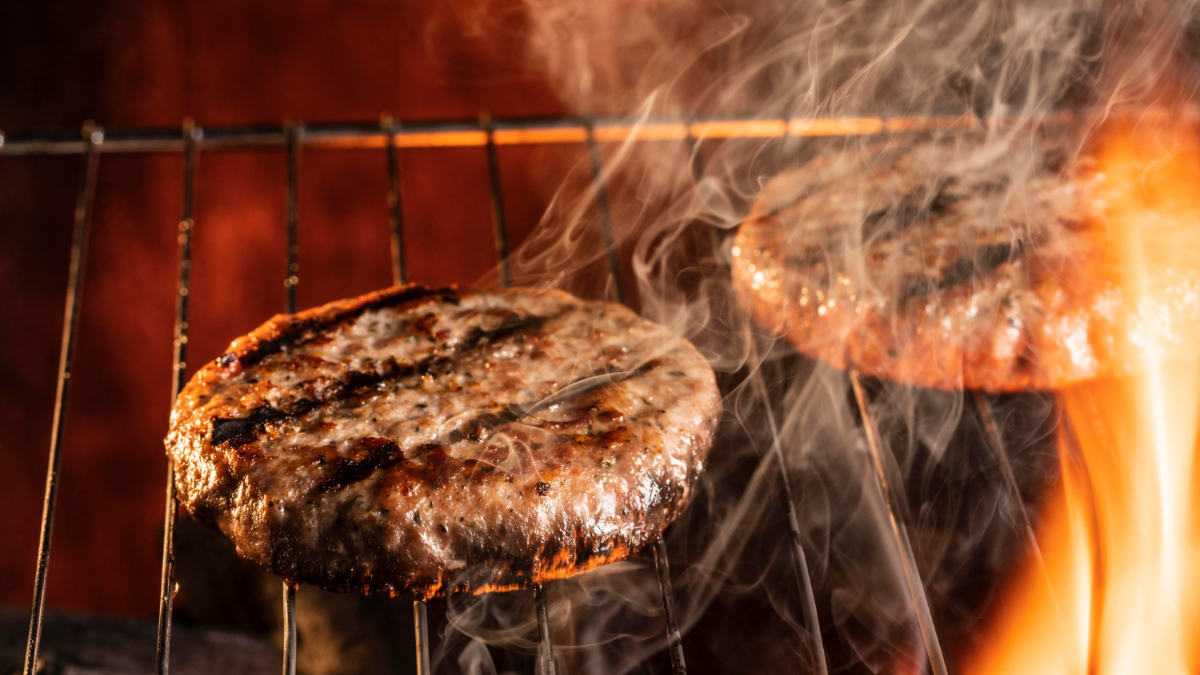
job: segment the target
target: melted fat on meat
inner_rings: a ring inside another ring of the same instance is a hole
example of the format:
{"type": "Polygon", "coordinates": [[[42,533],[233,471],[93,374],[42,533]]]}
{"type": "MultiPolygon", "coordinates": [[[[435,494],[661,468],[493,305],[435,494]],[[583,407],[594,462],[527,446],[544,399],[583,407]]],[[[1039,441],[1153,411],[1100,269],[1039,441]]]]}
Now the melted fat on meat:
{"type": "Polygon", "coordinates": [[[405,286],[269,321],[195,375],[177,400],[166,445],[175,463],[180,500],[193,515],[219,528],[247,558],[287,578],[331,589],[432,596],[453,589],[477,592],[561,578],[628,555],[659,534],[685,504],[702,469],[721,403],[711,369],[691,344],[619,305],[582,301],[560,292],[517,289],[485,294],[405,286]]]}

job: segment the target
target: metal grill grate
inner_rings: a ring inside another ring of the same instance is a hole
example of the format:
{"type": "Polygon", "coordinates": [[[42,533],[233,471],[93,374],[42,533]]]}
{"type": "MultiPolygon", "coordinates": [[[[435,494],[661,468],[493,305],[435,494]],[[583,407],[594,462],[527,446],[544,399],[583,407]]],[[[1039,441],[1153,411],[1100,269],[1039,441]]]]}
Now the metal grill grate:
{"type": "MultiPolygon", "coordinates": [[[[78,190],[46,488],[24,674],[32,675],[36,670],[62,448],[76,340],[87,245],[99,156],[108,153],[183,153],[183,214],[178,226],[179,254],[172,401],[185,382],[196,165],[198,152],[253,148],[283,148],[287,166],[285,311],[295,312],[295,289],[299,281],[297,228],[298,164],[302,148],[380,148],[386,152],[393,282],[407,282],[399,152],[400,148],[484,147],[489,171],[496,256],[502,283],[510,285],[508,233],[498,159],[500,145],[584,144],[589,157],[610,277],[617,301],[625,300],[599,145],[603,142],[680,140],[691,147],[693,172],[703,174],[699,143],[704,139],[871,135],[970,125],[970,117],[723,119],[685,120],[564,119],[495,121],[485,113],[476,121],[402,124],[385,114],[379,123],[309,126],[290,120],[274,127],[231,127],[203,130],[188,119],[179,130],[156,129],[106,132],[88,122],[80,138],[68,134],[0,137],[0,155],[80,154],[84,160],[78,190]]],[[[908,538],[903,510],[891,497],[888,478],[895,457],[882,446],[858,372],[849,375],[864,424],[880,494],[891,518],[893,542],[899,555],[932,672],[944,675],[947,671],[908,538]]],[[[762,400],[774,442],[770,450],[788,526],[790,549],[815,672],[826,675],[827,669],[811,579],[766,386],[758,370],[752,373],[754,392],[762,400]]],[[[168,465],[156,672],[167,675],[169,667],[172,604],[176,586],[174,572],[174,533],[177,509],[173,465],[168,465]]],[[[660,536],[652,546],[663,608],[667,646],[673,674],[686,675],[686,666],[674,604],[666,543],[660,536]]],[[[555,669],[545,590],[539,585],[534,588],[539,639],[538,667],[543,675],[554,675],[555,669]]],[[[296,662],[295,585],[284,581],[284,675],[294,675],[296,662]]],[[[416,672],[430,675],[428,619],[424,602],[414,601],[416,672]]],[[[985,421],[991,419],[988,402],[981,396],[974,399],[985,421]]],[[[1016,482],[1006,475],[1007,486],[1016,493],[1016,482]]],[[[994,447],[1003,462],[1007,461],[995,438],[994,447]]]]}

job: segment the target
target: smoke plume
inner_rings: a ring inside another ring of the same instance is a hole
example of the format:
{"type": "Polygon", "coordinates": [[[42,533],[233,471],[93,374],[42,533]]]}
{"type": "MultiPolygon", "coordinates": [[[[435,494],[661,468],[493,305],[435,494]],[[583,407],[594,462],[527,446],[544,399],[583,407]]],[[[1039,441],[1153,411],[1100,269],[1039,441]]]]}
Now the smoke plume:
{"type": "MultiPolygon", "coordinates": [[[[805,125],[822,118],[962,119],[979,138],[963,165],[1006,163],[1016,200],[1028,168],[1010,147],[1023,133],[1068,110],[1087,125],[1128,104],[1191,102],[1197,80],[1197,11],[1195,2],[1072,0],[524,0],[529,60],[582,117],[635,119],[628,140],[604,145],[601,180],[582,192],[564,189],[511,263],[517,283],[561,286],[585,296],[614,298],[601,235],[609,217],[596,203],[604,189],[625,277],[627,302],[694,342],[718,371],[726,396],[726,416],[700,495],[668,533],[682,629],[696,631],[690,658],[718,660],[696,668],[735,672],[808,671],[813,656],[788,547],[778,478],[781,468],[790,478],[831,672],[917,672],[925,668],[925,655],[853,397],[843,372],[804,357],[749,322],[730,284],[730,236],[772,176],[817,157],[844,162],[910,138],[883,125],[849,136],[805,135],[805,125]],[[706,138],[703,133],[668,140],[637,141],[638,124],[726,117],[783,120],[802,132],[747,139],[706,138]],[[773,459],[773,443],[782,450],[783,468],[773,459]]],[[[979,415],[962,394],[871,382],[872,413],[896,461],[889,465],[930,604],[949,656],[970,649],[973,627],[992,599],[996,580],[1025,556],[1020,513],[1034,513],[1041,493],[1056,480],[1052,401],[1041,394],[1008,395],[992,401],[1006,456],[990,451],[979,415]],[[1000,477],[1000,463],[1009,463],[1021,489],[1015,494],[1000,477]]],[[[563,582],[548,590],[560,663],[573,673],[623,673],[663,654],[665,632],[652,563],[642,557],[563,582]]],[[[459,644],[457,665],[464,674],[496,672],[485,643],[531,653],[537,645],[531,607],[507,597],[452,598],[449,645],[459,644]]],[[[835,255],[862,256],[861,234],[835,255]]],[[[590,164],[581,160],[576,177],[590,178],[590,164]]],[[[842,266],[864,268],[861,258],[842,266]]]]}

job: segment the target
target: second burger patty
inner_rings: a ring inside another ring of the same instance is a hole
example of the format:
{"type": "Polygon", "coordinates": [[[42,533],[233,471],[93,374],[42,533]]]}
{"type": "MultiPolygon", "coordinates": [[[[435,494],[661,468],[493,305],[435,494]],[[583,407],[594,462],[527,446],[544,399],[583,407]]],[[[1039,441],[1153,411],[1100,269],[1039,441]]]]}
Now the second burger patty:
{"type": "Polygon", "coordinates": [[[776,177],[759,196],[733,242],[732,278],[740,300],[759,324],[788,337],[799,351],[843,369],[856,368],[869,375],[931,388],[1006,391],[1052,389],[1130,369],[1118,352],[1117,335],[1162,330],[1161,316],[1194,323],[1200,314],[1200,271],[1176,270],[1154,306],[1139,307],[1118,282],[1113,231],[1106,219],[1103,171],[1099,171],[1090,146],[1080,141],[1082,129],[1057,127],[1037,131],[1013,130],[1009,138],[995,139],[975,130],[894,139],[873,146],[830,153],[776,177]]]}
{"type": "Polygon", "coordinates": [[[228,352],[199,371],[179,395],[165,446],[175,462],[179,500],[195,517],[220,529],[246,558],[286,578],[332,590],[434,596],[452,590],[479,593],[565,577],[626,556],[656,537],[681,511],[703,470],[721,404],[711,367],[688,341],[616,304],[580,300],[562,292],[516,289],[490,293],[467,293],[409,285],[330,304],[295,315],[280,315],[233,343],[228,352]]]}

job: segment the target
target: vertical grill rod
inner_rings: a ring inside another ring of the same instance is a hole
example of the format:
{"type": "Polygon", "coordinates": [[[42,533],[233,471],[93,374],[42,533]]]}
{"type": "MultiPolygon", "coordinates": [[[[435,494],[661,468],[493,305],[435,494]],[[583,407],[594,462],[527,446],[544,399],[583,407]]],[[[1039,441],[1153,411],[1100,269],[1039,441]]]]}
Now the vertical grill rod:
{"type": "Polygon", "coordinates": [[[996,458],[1006,485],[1014,500],[1018,525],[1022,530],[1031,553],[1034,557],[1045,581],[1049,584],[1049,575],[1031,520],[1025,507],[1018,483],[1008,456],[1004,449],[1003,440],[993,414],[991,406],[983,392],[974,391],[973,400],[982,423],[987,444],[996,458]]]}
{"type": "Polygon", "coordinates": [[[534,586],[537,620],[539,631],[539,662],[541,675],[555,675],[556,671],[554,659],[554,653],[548,615],[548,606],[543,585],[539,584],[534,586]]]}
{"type": "Polygon", "coordinates": [[[810,572],[802,542],[802,538],[786,464],[779,438],[777,422],[770,404],[771,400],[763,376],[757,347],[751,334],[750,347],[750,358],[754,368],[751,379],[764,408],[771,437],[771,455],[778,468],[778,478],[788,530],[794,572],[801,597],[802,609],[809,632],[813,662],[818,675],[828,675],[828,669],[810,572]]]}
{"type": "MultiPolygon", "coordinates": [[[[386,135],[385,147],[389,182],[389,193],[388,198],[390,221],[392,268],[392,281],[395,286],[407,283],[407,271],[404,245],[402,199],[399,156],[394,137],[397,131],[397,123],[390,114],[384,114],[381,120],[381,125],[386,135]]],[[[431,675],[427,609],[423,600],[414,600],[414,626],[417,675],[431,675]]]]}
{"type": "Polygon", "coordinates": [[[682,636],[678,626],[673,597],[673,590],[670,575],[668,554],[665,541],[662,536],[658,536],[653,545],[654,559],[660,593],[667,626],[667,639],[669,656],[673,675],[686,675],[686,665],[682,643],[682,636]]]}
{"type": "MultiPolygon", "coordinates": [[[[179,263],[174,334],[174,351],[171,398],[173,404],[185,382],[187,353],[189,304],[191,271],[194,200],[195,193],[196,143],[202,133],[189,118],[183,122],[184,141],[183,204],[178,237],[179,263]]],[[[169,668],[170,638],[175,587],[174,550],[177,503],[173,461],[168,457],[159,612],[156,649],[156,675],[167,675],[169,668]]]]}
{"type": "Polygon", "coordinates": [[[480,125],[486,134],[486,150],[491,192],[495,245],[502,285],[508,288],[513,284],[509,262],[509,247],[506,217],[494,129],[494,122],[489,113],[485,112],[480,115],[480,125]]]}
{"type": "Polygon", "coordinates": [[[602,163],[594,130],[594,120],[588,118],[585,122],[587,148],[596,192],[595,198],[601,214],[601,230],[615,295],[618,301],[623,303],[625,299],[622,278],[620,273],[619,254],[615,241],[614,230],[607,190],[602,170],[602,163]]]}
{"type": "MultiPolygon", "coordinates": [[[[500,268],[501,278],[504,287],[511,287],[512,281],[508,260],[508,248],[507,229],[498,159],[494,137],[493,123],[489,114],[485,112],[480,115],[480,124],[487,134],[487,153],[497,257],[500,268]]],[[[534,587],[539,635],[539,652],[542,675],[554,675],[554,651],[548,616],[547,602],[542,584],[538,584],[534,587]]]]}
{"type": "Polygon", "coordinates": [[[295,607],[297,586],[284,580],[283,587],[284,649],[282,675],[295,675],[296,669],[296,645],[297,637],[295,607]]]}
{"type": "Polygon", "coordinates": [[[288,119],[285,124],[287,175],[286,221],[287,241],[287,272],[284,283],[286,291],[285,311],[290,314],[296,312],[296,287],[298,283],[298,264],[297,260],[298,250],[297,232],[298,212],[298,170],[299,136],[302,132],[302,124],[288,119]]]}
{"type": "MultiPolygon", "coordinates": [[[[802,610],[809,633],[814,668],[818,675],[828,675],[828,668],[815,599],[815,594],[804,548],[789,477],[779,438],[778,428],[770,402],[769,394],[760,369],[761,359],[751,331],[749,338],[749,358],[755,369],[750,376],[767,417],[768,428],[770,433],[772,458],[778,465],[782,505],[787,522],[793,569],[801,596],[802,610]]],[[[698,181],[703,177],[704,171],[703,157],[699,154],[697,141],[690,131],[686,137],[693,176],[698,181]]],[[[714,255],[719,255],[722,242],[720,230],[711,226],[708,230],[714,255]]]]}
{"type": "Polygon", "coordinates": [[[430,662],[428,620],[426,604],[420,600],[415,600],[413,605],[414,611],[414,625],[417,665],[417,675],[432,675],[430,662]]]}
{"type": "Polygon", "coordinates": [[[399,155],[395,140],[398,125],[390,114],[385,114],[381,120],[381,125],[386,135],[385,147],[389,180],[389,191],[388,198],[390,222],[393,285],[401,285],[408,282],[403,227],[403,207],[399,165],[399,155]]]}
{"type": "MultiPolygon", "coordinates": [[[[287,180],[286,219],[287,241],[287,273],[285,277],[285,312],[291,314],[296,312],[296,287],[298,283],[298,241],[297,236],[298,214],[298,187],[299,135],[303,132],[301,123],[289,120],[285,122],[286,146],[287,180]]],[[[295,675],[297,641],[295,608],[296,596],[296,585],[285,580],[283,584],[283,600],[284,638],[283,675],[295,675]]]]}
{"type": "MultiPolygon", "coordinates": [[[[597,204],[601,213],[601,229],[606,251],[607,262],[617,302],[625,303],[625,299],[609,201],[602,169],[602,164],[594,133],[594,121],[589,118],[585,121],[586,141],[592,172],[597,204]]],[[[653,543],[654,558],[666,626],[668,649],[673,675],[686,675],[686,664],[674,604],[672,584],[669,571],[669,560],[665,541],[660,534],[653,543]]]]}
{"type": "MultiPolygon", "coordinates": [[[[1018,525],[1022,530],[1031,554],[1034,558],[1041,579],[1048,589],[1054,587],[1019,488],[990,404],[982,392],[974,391],[973,398],[984,429],[987,442],[998,462],[1004,481],[1015,502],[1018,525]]],[[[1063,414],[1060,421],[1068,460],[1076,464],[1085,478],[1088,493],[1093,541],[1099,541],[1099,528],[1095,508],[1095,497],[1091,490],[1092,484],[1080,451],[1075,429],[1067,416],[1063,414]]],[[[1093,598],[1089,640],[1087,674],[1094,675],[1098,658],[1097,652],[1102,603],[1094,600],[1103,596],[1103,584],[1093,582],[1093,598]]],[[[1102,549],[1097,547],[1093,560],[1093,579],[1103,579],[1104,561],[1102,549]]],[[[1051,598],[1060,621],[1066,626],[1066,619],[1056,595],[1051,598]]]]}
{"type": "MultiPolygon", "coordinates": [[[[689,154],[689,165],[693,178],[697,184],[702,180],[705,172],[705,164],[703,156],[699,149],[699,142],[692,132],[690,126],[685,137],[689,154]]],[[[724,237],[722,232],[716,226],[708,228],[709,238],[715,257],[720,255],[724,237]]],[[[728,267],[719,257],[720,264],[723,270],[728,267]]]]}
{"type": "Polygon", "coordinates": [[[905,524],[898,512],[899,508],[888,477],[888,472],[883,453],[882,441],[870,410],[869,402],[861,382],[861,375],[855,370],[849,370],[849,378],[862,419],[865,433],[875,472],[876,481],[888,513],[890,528],[900,561],[907,589],[913,604],[927,657],[934,675],[948,675],[948,669],[941,647],[905,524]]]}
{"type": "Polygon", "coordinates": [[[34,585],[34,595],[23,671],[25,675],[32,675],[38,668],[37,658],[40,644],[47,574],[54,520],[63,439],[70,388],[70,379],[73,366],[85,268],[88,233],[91,224],[97,167],[97,146],[103,142],[103,130],[89,122],[82,127],[85,149],[74,214],[74,223],[57,383],[57,392],[53,418],[43,510],[34,585]]]}

